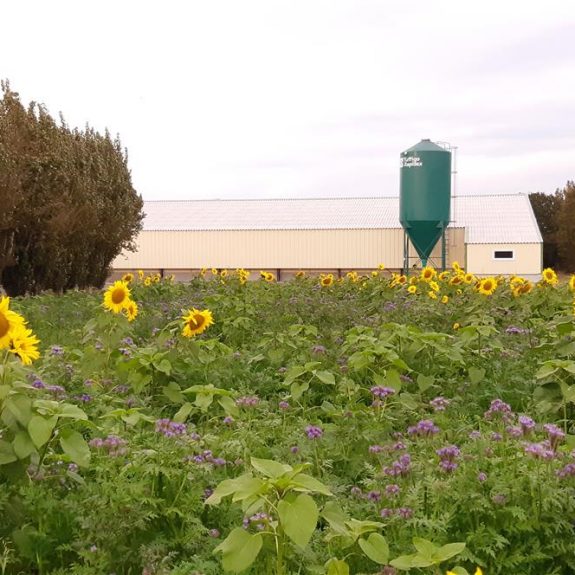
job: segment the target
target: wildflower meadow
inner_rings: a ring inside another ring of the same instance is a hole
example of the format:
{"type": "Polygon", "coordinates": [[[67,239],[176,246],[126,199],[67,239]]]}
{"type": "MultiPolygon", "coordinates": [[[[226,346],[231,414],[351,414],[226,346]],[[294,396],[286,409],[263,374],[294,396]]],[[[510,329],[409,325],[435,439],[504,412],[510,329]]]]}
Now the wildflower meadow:
{"type": "Polygon", "coordinates": [[[379,268],[367,274],[309,276],[302,272],[288,282],[276,283],[273,273],[207,269],[188,284],[143,273],[129,274],[103,290],[0,300],[0,575],[219,575],[227,572],[254,575],[391,575],[400,573],[446,575],[565,575],[575,573],[575,276],[559,281],[553,269],[545,269],[538,283],[521,277],[477,278],[456,265],[442,273],[428,267],[408,277],[379,268]]]}

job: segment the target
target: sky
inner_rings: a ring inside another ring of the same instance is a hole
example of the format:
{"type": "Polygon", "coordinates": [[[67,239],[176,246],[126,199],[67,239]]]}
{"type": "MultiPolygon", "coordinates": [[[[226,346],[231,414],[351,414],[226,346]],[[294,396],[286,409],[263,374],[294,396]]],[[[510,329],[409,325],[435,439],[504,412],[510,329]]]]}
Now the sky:
{"type": "Polygon", "coordinates": [[[456,147],[456,194],[552,192],[575,178],[575,0],[484,0],[480,2],[441,0],[162,0],[83,0],[3,0],[0,12],[0,78],[7,79],[24,102],[41,101],[55,117],[62,112],[69,126],[90,126],[117,134],[128,151],[133,184],[145,200],[237,198],[395,196],[399,194],[399,154],[425,137],[456,147]]]}

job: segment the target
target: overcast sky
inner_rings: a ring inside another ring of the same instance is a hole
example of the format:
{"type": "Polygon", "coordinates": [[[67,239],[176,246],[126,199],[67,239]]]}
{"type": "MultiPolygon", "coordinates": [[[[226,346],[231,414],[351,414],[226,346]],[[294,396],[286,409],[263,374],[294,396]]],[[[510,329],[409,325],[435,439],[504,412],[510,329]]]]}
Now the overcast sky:
{"type": "Polygon", "coordinates": [[[457,146],[457,194],[551,192],[575,177],[575,0],[430,1],[346,0],[173,0],[154,1],[4,0],[0,12],[0,78],[8,79],[24,101],[42,101],[54,116],[61,111],[71,126],[89,125],[119,134],[128,151],[134,186],[147,199],[184,199],[274,197],[388,196],[399,195],[399,153],[425,137],[457,146]]]}

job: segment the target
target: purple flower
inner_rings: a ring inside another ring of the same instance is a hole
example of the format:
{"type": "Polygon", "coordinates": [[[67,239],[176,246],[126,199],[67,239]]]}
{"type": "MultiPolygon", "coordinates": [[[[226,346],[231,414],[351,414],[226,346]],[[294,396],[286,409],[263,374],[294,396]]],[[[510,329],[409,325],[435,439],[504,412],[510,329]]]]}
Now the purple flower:
{"type": "Polygon", "coordinates": [[[521,437],[525,434],[524,433],[522,428],[518,426],[507,426],[506,429],[507,434],[511,437],[516,438],[521,437]]]}
{"type": "Polygon", "coordinates": [[[65,388],[59,385],[47,385],[49,386],[45,386],[45,389],[50,392],[53,396],[60,399],[66,397],[66,392],[65,388]]]}
{"type": "Polygon", "coordinates": [[[309,439],[314,439],[321,438],[323,434],[323,430],[319,427],[311,425],[310,425],[306,427],[305,431],[309,439]]]}
{"type": "Polygon", "coordinates": [[[507,497],[503,494],[497,494],[493,496],[492,497],[492,502],[497,505],[504,505],[507,501],[507,497]]]}
{"type": "Polygon", "coordinates": [[[527,436],[535,427],[535,423],[532,418],[527,416],[522,415],[517,419],[520,425],[524,436],[527,436]]]}
{"type": "Polygon", "coordinates": [[[90,402],[92,399],[92,398],[89,394],[85,394],[85,393],[75,397],[79,401],[86,403],[90,402]]]}
{"type": "Polygon", "coordinates": [[[317,355],[321,355],[326,353],[326,348],[322,345],[314,345],[311,350],[313,354],[317,355]]]}
{"type": "Polygon", "coordinates": [[[105,438],[95,438],[89,441],[90,447],[104,450],[110,457],[116,457],[124,455],[128,452],[127,445],[127,441],[115,435],[110,435],[105,438]]]}
{"type": "Polygon", "coordinates": [[[537,459],[549,460],[555,458],[555,452],[552,447],[550,442],[548,440],[538,443],[525,443],[524,448],[525,453],[531,455],[537,459]]]}
{"type": "Polygon", "coordinates": [[[233,424],[234,423],[234,419],[233,417],[228,415],[229,416],[224,417],[223,422],[224,424],[229,425],[233,424]]]}
{"type": "Polygon", "coordinates": [[[185,434],[187,430],[185,423],[178,423],[170,420],[170,419],[165,418],[163,419],[159,419],[156,421],[155,428],[156,432],[163,434],[166,437],[172,437],[185,434]]]}
{"type": "Polygon", "coordinates": [[[407,476],[411,469],[411,459],[409,454],[403,454],[395,461],[389,466],[383,468],[383,473],[390,477],[407,476]]]}
{"type": "Polygon", "coordinates": [[[50,355],[55,356],[59,356],[63,355],[64,351],[62,347],[58,345],[52,345],[50,349],[50,355]]]}
{"type": "Polygon", "coordinates": [[[556,472],[556,473],[558,477],[563,479],[564,478],[571,477],[575,476],[575,463],[569,463],[566,465],[561,469],[556,472]]]}
{"type": "Polygon", "coordinates": [[[258,405],[260,400],[257,396],[244,396],[237,399],[236,400],[236,405],[240,407],[244,407],[249,408],[254,407],[258,405]]]}
{"type": "Polygon", "coordinates": [[[479,472],[477,476],[477,480],[482,483],[486,481],[487,480],[487,476],[486,473],[482,472],[479,472]]]}
{"type": "Polygon", "coordinates": [[[399,494],[400,492],[400,486],[396,484],[390,484],[385,487],[385,494],[389,497],[393,497],[399,494]]]}
{"type": "Polygon", "coordinates": [[[394,515],[394,509],[388,508],[382,508],[379,513],[382,518],[386,518],[390,517],[394,515]]]}
{"type": "Polygon", "coordinates": [[[494,415],[499,414],[501,415],[502,420],[506,422],[510,420],[512,415],[512,411],[510,405],[504,402],[500,399],[496,399],[491,402],[490,407],[484,414],[484,418],[488,420],[492,419],[494,415]]]}
{"type": "Polygon", "coordinates": [[[474,430],[469,433],[468,437],[473,440],[477,440],[477,439],[481,438],[481,432],[478,430],[474,430]]]}
{"type": "Polygon", "coordinates": [[[430,401],[430,406],[437,412],[443,411],[449,406],[450,402],[451,401],[441,396],[439,396],[430,401]]]}
{"type": "Polygon", "coordinates": [[[208,531],[210,537],[215,538],[219,538],[220,536],[220,531],[217,529],[210,529],[209,532],[208,531]]]}
{"type": "Polygon", "coordinates": [[[375,386],[370,389],[373,396],[379,398],[384,399],[387,397],[396,393],[395,389],[388,387],[379,386],[375,386]]]}
{"type": "Polygon", "coordinates": [[[492,441],[501,441],[503,438],[502,434],[497,432],[492,432],[490,437],[492,441]]]}
{"type": "Polygon", "coordinates": [[[381,497],[381,495],[380,491],[372,491],[374,490],[367,492],[366,498],[372,502],[376,502],[380,501],[381,497]]]}
{"type": "Polygon", "coordinates": [[[208,487],[204,489],[204,498],[206,499],[210,497],[213,493],[214,491],[213,489],[208,487]]]}
{"type": "Polygon", "coordinates": [[[436,426],[432,420],[421,420],[418,424],[414,426],[410,426],[408,429],[408,434],[414,436],[424,437],[428,437],[437,433],[441,430],[436,426]]]}
{"type": "Polygon", "coordinates": [[[529,331],[523,328],[511,325],[506,328],[505,333],[511,335],[525,334],[529,331]]]}
{"type": "Polygon", "coordinates": [[[557,449],[558,445],[565,436],[565,433],[560,428],[553,424],[545,424],[543,427],[547,433],[548,437],[551,447],[554,451],[557,449]]]}
{"type": "Polygon", "coordinates": [[[279,409],[284,410],[284,411],[288,409],[289,409],[290,406],[288,402],[284,400],[281,400],[278,405],[279,409]]]}
{"type": "Polygon", "coordinates": [[[32,382],[32,386],[37,389],[44,389],[46,386],[42,380],[38,378],[37,378],[32,382]]]}
{"type": "Polygon", "coordinates": [[[299,451],[299,447],[297,446],[293,446],[290,448],[290,452],[293,454],[297,454],[299,451]]]}
{"type": "Polygon", "coordinates": [[[375,454],[380,453],[385,450],[384,449],[382,446],[378,445],[373,445],[369,446],[369,453],[375,454]]]}
{"type": "Polygon", "coordinates": [[[399,516],[404,519],[410,519],[413,515],[413,510],[410,508],[406,507],[402,507],[397,510],[398,517],[399,516]]]}
{"type": "Polygon", "coordinates": [[[437,450],[436,449],[436,453],[440,458],[439,466],[442,470],[446,472],[452,472],[457,469],[458,465],[454,460],[460,456],[460,451],[458,447],[454,445],[450,445],[437,450]]]}
{"type": "Polygon", "coordinates": [[[357,486],[353,486],[350,491],[350,492],[353,497],[358,497],[356,498],[362,497],[363,494],[361,488],[357,486]]]}

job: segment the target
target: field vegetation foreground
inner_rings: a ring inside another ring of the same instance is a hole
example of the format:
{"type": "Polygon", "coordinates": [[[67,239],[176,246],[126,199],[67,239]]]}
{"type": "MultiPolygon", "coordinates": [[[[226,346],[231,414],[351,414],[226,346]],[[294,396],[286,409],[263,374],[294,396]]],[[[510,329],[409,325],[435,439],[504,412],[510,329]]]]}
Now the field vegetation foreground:
{"type": "Polygon", "coordinates": [[[546,270],[539,284],[518,277],[477,279],[457,266],[441,275],[428,267],[410,279],[379,269],[368,275],[305,277],[277,285],[265,271],[257,281],[247,281],[248,272],[208,270],[186,285],[143,274],[130,275],[101,292],[80,292],[0,300],[0,575],[211,575],[234,572],[256,575],[366,575],[402,573],[514,575],[571,574],[575,572],[575,366],[574,277],[559,283],[553,270],[546,270]]]}

